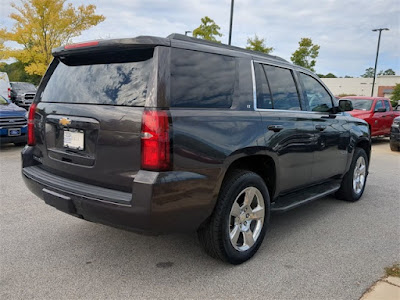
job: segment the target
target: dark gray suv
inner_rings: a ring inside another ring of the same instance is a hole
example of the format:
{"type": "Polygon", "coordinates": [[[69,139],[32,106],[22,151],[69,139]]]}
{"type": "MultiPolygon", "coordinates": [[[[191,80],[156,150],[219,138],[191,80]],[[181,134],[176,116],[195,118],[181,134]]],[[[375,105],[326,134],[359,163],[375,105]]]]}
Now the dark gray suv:
{"type": "Polygon", "coordinates": [[[202,245],[211,256],[238,265],[253,256],[263,241],[271,212],[283,212],[332,193],[345,200],[357,201],[363,193],[367,178],[371,147],[368,123],[342,112],[352,105],[345,102],[338,105],[335,98],[314,73],[279,58],[225,45],[195,39],[175,34],[165,38],[147,37],[89,42],[57,48],[53,52],[54,58],[43,79],[29,113],[28,145],[22,152],[22,174],[29,189],[48,204],[67,213],[86,220],[137,231],[163,233],[168,232],[197,231],[202,245]]]}

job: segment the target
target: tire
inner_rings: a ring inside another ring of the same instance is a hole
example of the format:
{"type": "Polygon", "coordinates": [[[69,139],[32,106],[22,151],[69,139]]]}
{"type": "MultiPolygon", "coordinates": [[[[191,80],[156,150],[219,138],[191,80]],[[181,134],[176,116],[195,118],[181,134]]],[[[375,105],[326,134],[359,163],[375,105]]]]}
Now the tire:
{"type": "Polygon", "coordinates": [[[399,145],[394,143],[395,142],[390,141],[390,147],[391,151],[399,151],[400,149],[399,145]]]}
{"type": "Polygon", "coordinates": [[[207,254],[213,257],[235,265],[240,264],[248,260],[256,253],[262,242],[269,222],[270,210],[270,200],[268,190],[262,178],[255,173],[243,170],[237,170],[228,175],[221,188],[216,206],[213,213],[208,221],[202,227],[198,229],[198,234],[200,242],[207,254]],[[252,202],[247,200],[252,198],[252,202]]]}
{"type": "Polygon", "coordinates": [[[356,148],[354,153],[352,162],[349,170],[344,177],[342,181],[340,189],[335,194],[337,198],[345,201],[354,202],[360,199],[364,191],[366,183],[368,172],[368,164],[369,164],[367,155],[364,149],[360,148],[356,148]]]}

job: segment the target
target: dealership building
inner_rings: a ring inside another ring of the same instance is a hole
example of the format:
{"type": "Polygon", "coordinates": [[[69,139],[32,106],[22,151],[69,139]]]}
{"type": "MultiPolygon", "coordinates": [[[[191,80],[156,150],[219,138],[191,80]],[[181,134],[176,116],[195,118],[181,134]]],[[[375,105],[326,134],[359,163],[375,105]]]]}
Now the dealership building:
{"type": "MultiPolygon", "coordinates": [[[[320,78],[327,86],[332,92],[336,96],[342,95],[344,94],[348,95],[367,96],[371,96],[373,78],[320,78]]],[[[400,76],[396,75],[384,75],[382,76],[378,76],[375,83],[374,92],[373,96],[384,97],[390,97],[396,84],[400,84],[400,76]]]]}

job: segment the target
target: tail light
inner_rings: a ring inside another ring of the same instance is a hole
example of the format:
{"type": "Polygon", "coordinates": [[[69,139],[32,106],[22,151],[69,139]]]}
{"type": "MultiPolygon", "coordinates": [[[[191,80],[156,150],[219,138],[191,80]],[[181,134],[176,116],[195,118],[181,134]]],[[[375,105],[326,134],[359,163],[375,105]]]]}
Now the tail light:
{"type": "Polygon", "coordinates": [[[34,127],[34,118],[36,110],[37,105],[36,103],[32,103],[30,106],[28,116],[28,123],[27,121],[28,127],[28,139],[27,144],[30,146],[34,146],[36,141],[35,142],[34,127]]]}
{"type": "Polygon", "coordinates": [[[11,97],[11,88],[8,88],[8,98],[10,101],[11,97]]]}
{"type": "Polygon", "coordinates": [[[142,117],[141,142],[141,168],[146,170],[163,171],[169,170],[171,165],[170,149],[169,126],[168,115],[166,111],[150,110],[144,110],[142,117]]]}

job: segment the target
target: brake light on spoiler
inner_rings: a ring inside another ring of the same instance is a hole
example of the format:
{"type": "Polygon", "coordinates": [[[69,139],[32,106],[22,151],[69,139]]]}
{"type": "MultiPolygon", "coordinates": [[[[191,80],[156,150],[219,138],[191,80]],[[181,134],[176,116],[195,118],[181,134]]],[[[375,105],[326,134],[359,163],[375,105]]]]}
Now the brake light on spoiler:
{"type": "Polygon", "coordinates": [[[100,41],[90,41],[92,42],[87,42],[71,44],[64,46],[64,49],[71,49],[82,48],[87,47],[98,46],[99,42],[100,41]]]}

